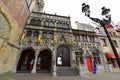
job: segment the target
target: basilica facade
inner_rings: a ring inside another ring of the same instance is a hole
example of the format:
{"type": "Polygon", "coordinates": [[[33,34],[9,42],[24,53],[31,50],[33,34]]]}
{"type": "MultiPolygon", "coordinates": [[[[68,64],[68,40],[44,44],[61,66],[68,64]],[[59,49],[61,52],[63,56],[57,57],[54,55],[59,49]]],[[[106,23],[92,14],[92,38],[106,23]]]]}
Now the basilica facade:
{"type": "MultiPolygon", "coordinates": [[[[81,75],[85,73],[91,73],[95,71],[97,72],[104,71],[105,69],[105,60],[102,48],[100,43],[99,36],[93,31],[86,30],[80,29],[73,29],[71,25],[71,21],[70,16],[65,16],[54,14],[50,14],[43,12],[44,2],[43,0],[22,0],[19,4],[19,1],[14,2],[8,5],[8,4],[10,0],[5,1],[1,0],[0,3],[0,26],[1,29],[0,32],[0,73],[10,71],[12,71],[16,73],[47,73],[45,72],[52,74],[53,76],[68,75],[81,75]],[[16,6],[17,4],[17,7],[13,7],[16,6]],[[21,14],[18,13],[21,12],[21,14]]],[[[91,27],[88,25],[81,25],[84,27],[91,27]]]]}
{"type": "Polygon", "coordinates": [[[20,37],[19,42],[20,48],[17,54],[15,62],[13,68],[13,72],[22,72],[37,73],[46,72],[50,73],[54,76],[65,75],[81,75],[84,73],[93,72],[96,68],[98,72],[100,71],[104,71],[104,60],[102,50],[98,36],[94,31],[89,31],[72,29],[71,25],[71,21],[69,16],[63,16],[55,14],[42,13],[38,12],[32,12],[28,19],[27,18],[26,24],[20,37]],[[94,64],[95,61],[96,66],[92,65],[94,64]]]}

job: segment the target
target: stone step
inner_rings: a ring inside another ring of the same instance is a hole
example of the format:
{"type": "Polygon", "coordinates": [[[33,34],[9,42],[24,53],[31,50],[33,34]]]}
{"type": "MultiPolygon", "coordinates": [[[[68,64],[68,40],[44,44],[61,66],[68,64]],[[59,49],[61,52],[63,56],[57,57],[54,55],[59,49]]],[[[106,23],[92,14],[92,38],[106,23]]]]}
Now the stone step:
{"type": "Polygon", "coordinates": [[[57,67],[56,72],[58,77],[59,76],[77,76],[78,75],[77,71],[70,67],[57,67]]]}

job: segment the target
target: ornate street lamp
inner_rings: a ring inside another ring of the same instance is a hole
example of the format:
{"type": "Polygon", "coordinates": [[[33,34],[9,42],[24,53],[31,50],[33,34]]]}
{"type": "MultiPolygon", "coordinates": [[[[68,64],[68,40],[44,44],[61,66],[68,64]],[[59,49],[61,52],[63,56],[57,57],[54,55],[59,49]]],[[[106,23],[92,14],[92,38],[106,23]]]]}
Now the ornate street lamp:
{"type": "Polygon", "coordinates": [[[104,7],[102,7],[102,11],[101,15],[105,16],[107,18],[105,19],[99,20],[101,19],[91,17],[90,14],[90,6],[85,4],[84,2],[82,5],[82,11],[85,15],[86,16],[88,17],[93,21],[100,24],[104,29],[105,32],[107,36],[113,51],[117,61],[119,67],[120,69],[120,60],[116,49],[109,34],[106,28],[107,25],[111,23],[111,15],[109,13],[110,11],[111,10],[104,7]]]}

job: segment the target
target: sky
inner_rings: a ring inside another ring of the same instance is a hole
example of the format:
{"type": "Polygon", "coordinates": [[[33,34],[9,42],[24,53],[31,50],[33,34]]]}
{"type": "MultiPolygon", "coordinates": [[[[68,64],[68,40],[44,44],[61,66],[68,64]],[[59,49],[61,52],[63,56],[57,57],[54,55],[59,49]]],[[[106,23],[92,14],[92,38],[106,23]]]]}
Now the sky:
{"type": "Polygon", "coordinates": [[[82,6],[82,2],[83,3],[89,4],[91,12],[90,14],[92,18],[93,17],[101,19],[104,17],[102,16],[101,15],[101,8],[104,7],[109,8],[110,10],[110,12],[112,20],[115,24],[119,22],[120,20],[120,9],[119,11],[120,5],[119,0],[44,0],[45,3],[43,11],[45,11],[45,13],[53,14],[57,13],[55,14],[65,16],[70,16],[71,18],[71,23],[73,28],[76,20],[77,21],[81,23],[88,23],[92,22],[89,18],[84,15],[84,12],[83,14],[81,10],[82,6]]]}

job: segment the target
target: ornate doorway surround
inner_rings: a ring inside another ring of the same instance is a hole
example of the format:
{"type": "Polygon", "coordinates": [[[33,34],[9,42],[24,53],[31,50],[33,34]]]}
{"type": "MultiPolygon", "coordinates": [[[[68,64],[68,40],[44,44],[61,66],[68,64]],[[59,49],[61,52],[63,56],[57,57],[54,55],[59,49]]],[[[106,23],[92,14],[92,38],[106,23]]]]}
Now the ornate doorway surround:
{"type": "Polygon", "coordinates": [[[33,67],[35,57],[34,52],[35,54],[34,50],[30,49],[25,49],[27,50],[22,51],[20,58],[18,62],[17,68],[17,72],[31,72],[31,71],[33,67]]]}
{"type": "Polygon", "coordinates": [[[52,56],[50,51],[48,50],[44,50],[40,52],[37,59],[37,72],[50,72],[51,68],[51,64],[52,56]]]}
{"type": "Polygon", "coordinates": [[[58,61],[58,57],[61,57],[62,62],[61,67],[69,67],[70,65],[70,50],[68,46],[64,45],[60,45],[57,49],[57,54],[56,61],[56,65],[59,66],[57,62],[58,61]]]}

